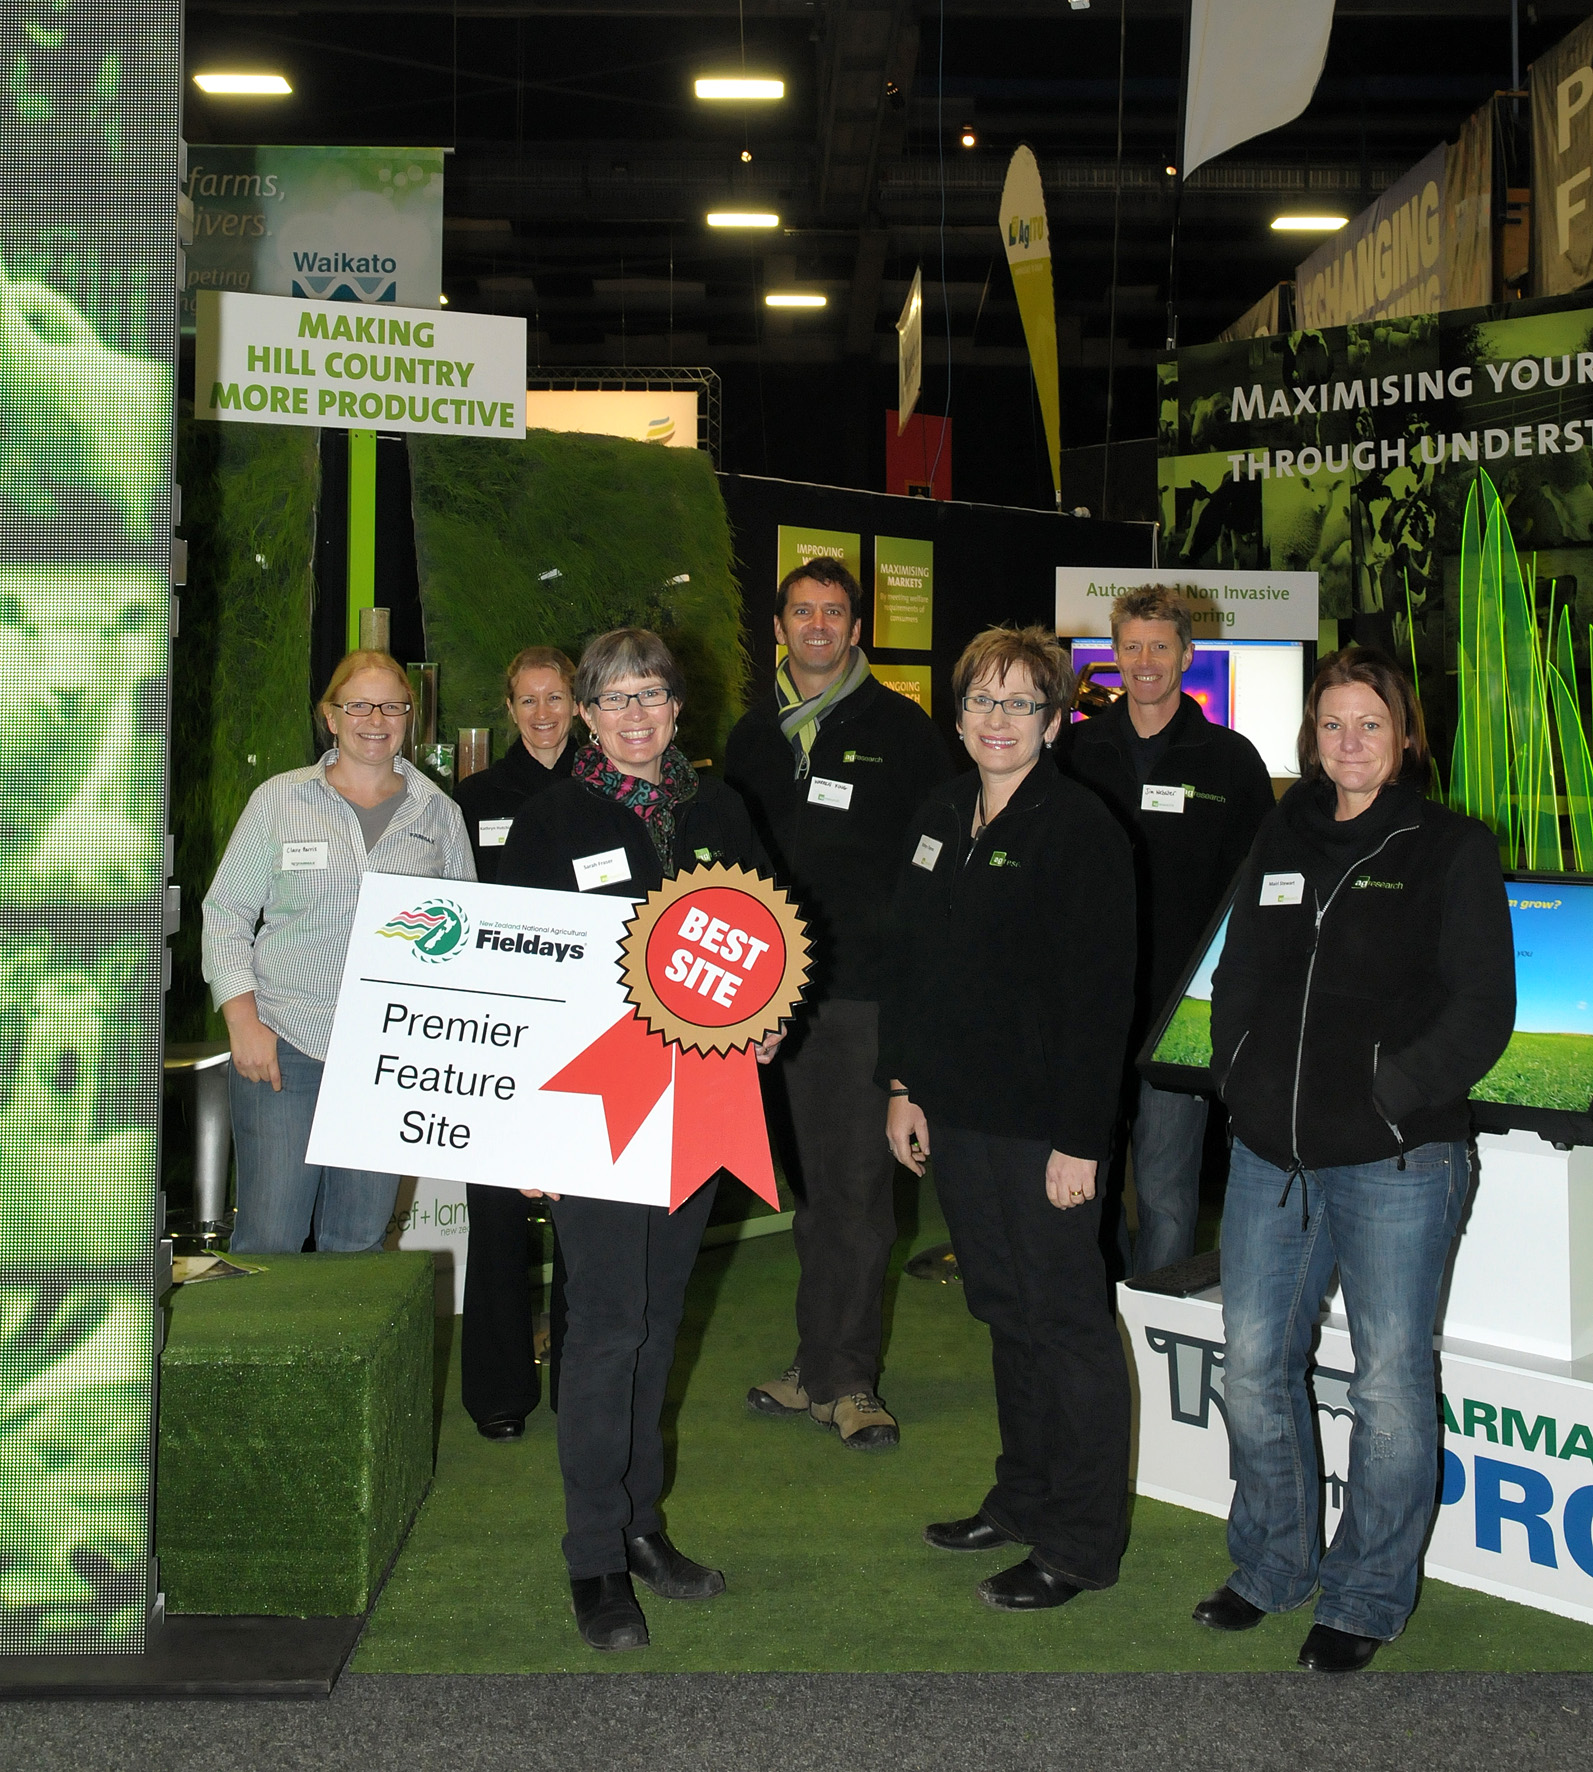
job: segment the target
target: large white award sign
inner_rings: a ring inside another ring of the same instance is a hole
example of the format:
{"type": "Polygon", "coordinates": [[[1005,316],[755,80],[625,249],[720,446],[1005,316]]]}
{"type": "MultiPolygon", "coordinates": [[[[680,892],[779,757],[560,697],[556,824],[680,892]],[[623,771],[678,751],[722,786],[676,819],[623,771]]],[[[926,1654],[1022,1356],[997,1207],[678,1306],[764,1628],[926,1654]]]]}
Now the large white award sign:
{"type": "Polygon", "coordinates": [[[777,1204],[752,1047],[790,1014],[808,964],[806,934],[784,894],[752,873],[716,866],[679,875],[638,904],[598,893],[549,891],[370,873],[362,881],[308,1153],[312,1163],[676,1207],[722,1167],[777,1204]]]}

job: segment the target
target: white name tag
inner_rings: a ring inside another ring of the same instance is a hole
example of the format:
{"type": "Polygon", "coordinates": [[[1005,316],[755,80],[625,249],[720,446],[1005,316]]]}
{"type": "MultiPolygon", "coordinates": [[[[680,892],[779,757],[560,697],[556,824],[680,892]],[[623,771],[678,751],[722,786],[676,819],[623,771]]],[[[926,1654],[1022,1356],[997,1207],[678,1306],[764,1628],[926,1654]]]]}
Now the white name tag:
{"type": "Polygon", "coordinates": [[[478,821],[478,841],[480,847],[501,847],[506,845],[507,838],[513,822],[512,817],[478,821]]]}
{"type": "Polygon", "coordinates": [[[1304,875],[1297,873],[1265,874],[1262,884],[1258,903],[1263,906],[1295,905],[1302,902],[1305,885],[1304,875]]]}
{"type": "Polygon", "coordinates": [[[628,881],[631,877],[627,856],[622,847],[610,851],[574,859],[572,863],[578,890],[587,891],[614,883],[628,881]]]}
{"type": "Polygon", "coordinates": [[[1142,788],[1141,809],[1146,811],[1181,814],[1185,808],[1185,789],[1181,786],[1146,784],[1142,788]]]}
{"type": "Polygon", "coordinates": [[[933,871],[944,843],[927,835],[922,835],[912,858],[912,864],[928,871],[933,871]]]}
{"type": "Polygon", "coordinates": [[[285,843],[282,846],[281,871],[292,871],[325,870],[328,866],[328,842],[309,842],[285,843]]]}
{"type": "Polygon", "coordinates": [[[814,777],[811,783],[808,797],[809,802],[844,810],[849,809],[854,789],[853,783],[814,777]]]}

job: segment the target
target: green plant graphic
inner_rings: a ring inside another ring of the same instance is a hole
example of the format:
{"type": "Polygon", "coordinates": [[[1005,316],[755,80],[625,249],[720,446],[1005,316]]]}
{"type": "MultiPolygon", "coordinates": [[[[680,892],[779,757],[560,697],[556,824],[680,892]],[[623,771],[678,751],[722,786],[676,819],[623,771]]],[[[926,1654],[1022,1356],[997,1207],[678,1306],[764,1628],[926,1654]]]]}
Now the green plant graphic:
{"type": "Polygon", "coordinates": [[[1535,590],[1525,579],[1502,501],[1490,477],[1480,469],[1467,497],[1463,522],[1457,617],[1458,718],[1450,780],[1450,805],[1482,820],[1496,833],[1505,864],[1551,873],[1564,869],[1561,808],[1568,814],[1577,869],[1593,868],[1593,770],[1579,703],[1568,612],[1562,608],[1558,644],[1551,630],[1540,639],[1535,590]],[[1563,776],[1567,792],[1562,802],[1557,785],[1563,776]]]}

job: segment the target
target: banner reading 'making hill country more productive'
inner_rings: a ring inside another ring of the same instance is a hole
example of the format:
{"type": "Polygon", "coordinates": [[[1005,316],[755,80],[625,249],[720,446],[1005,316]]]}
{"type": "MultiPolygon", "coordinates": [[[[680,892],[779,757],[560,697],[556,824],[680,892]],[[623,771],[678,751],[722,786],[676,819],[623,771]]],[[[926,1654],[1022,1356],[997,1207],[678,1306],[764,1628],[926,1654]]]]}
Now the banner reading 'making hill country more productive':
{"type": "Polygon", "coordinates": [[[1348,625],[1340,631],[1390,648],[1419,673],[1423,705],[1442,747],[1451,728],[1466,506],[1484,474],[1496,492],[1544,633],[1563,629],[1585,693],[1589,623],[1593,620],[1593,308],[1564,300],[1398,318],[1185,349],[1160,367],[1159,472],[1167,567],[1317,572],[1322,616],[1348,625]]]}

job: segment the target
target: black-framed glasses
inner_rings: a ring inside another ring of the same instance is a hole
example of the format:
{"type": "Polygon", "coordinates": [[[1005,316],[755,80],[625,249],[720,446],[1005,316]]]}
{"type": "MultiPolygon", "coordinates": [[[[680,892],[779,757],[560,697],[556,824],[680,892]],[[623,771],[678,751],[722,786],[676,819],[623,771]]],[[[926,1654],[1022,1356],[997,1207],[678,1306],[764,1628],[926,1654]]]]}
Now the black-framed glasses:
{"type": "Polygon", "coordinates": [[[671,691],[666,687],[651,687],[638,692],[603,691],[594,697],[595,703],[600,709],[610,712],[624,712],[633,700],[646,709],[664,706],[672,699],[671,691]]]}
{"type": "Polygon", "coordinates": [[[1024,696],[1018,696],[999,699],[982,694],[964,695],[961,701],[961,708],[967,712],[975,711],[986,714],[998,709],[1014,717],[1024,717],[1044,712],[1051,705],[1047,702],[1024,696]]]}
{"type": "Polygon", "coordinates": [[[373,711],[379,711],[384,717],[393,718],[409,715],[413,703],[406,701],[390,701],[378,703],[364,700],[355,700],[331,705],[336,706],[352,718],[358,719],[368,717],[373,711]]]}

